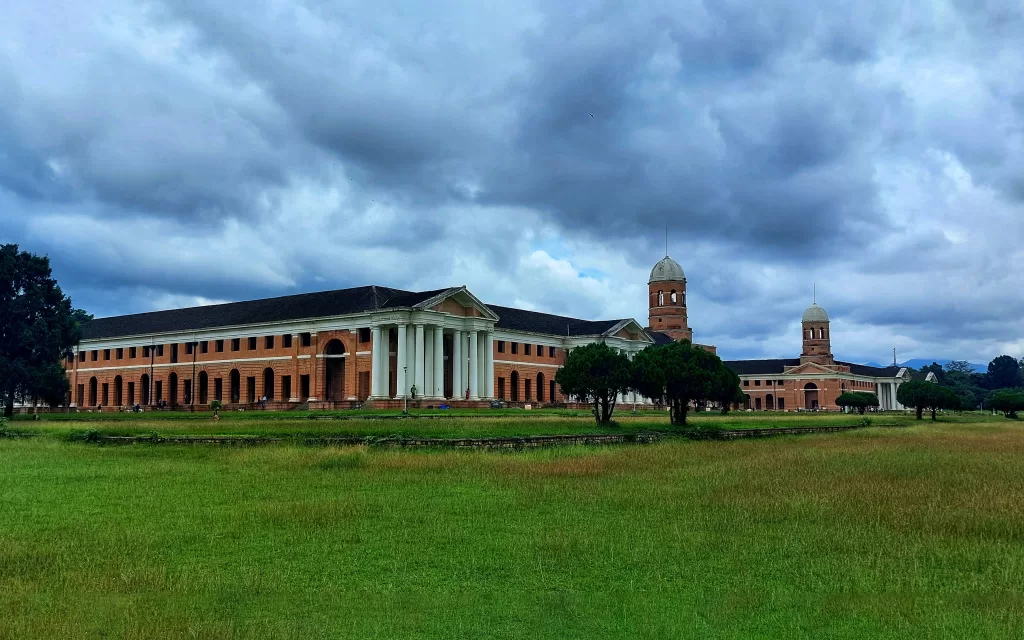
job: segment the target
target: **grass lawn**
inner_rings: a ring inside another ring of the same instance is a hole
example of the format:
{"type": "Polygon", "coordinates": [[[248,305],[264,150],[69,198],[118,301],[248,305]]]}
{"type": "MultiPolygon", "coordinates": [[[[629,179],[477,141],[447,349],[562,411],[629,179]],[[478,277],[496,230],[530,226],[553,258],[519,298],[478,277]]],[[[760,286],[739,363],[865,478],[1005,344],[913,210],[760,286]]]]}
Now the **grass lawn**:
{"type": "Polygon", "coordinates": [[[256,448],[157,446],[97,447],[48,438],[0,441],[0,638],[741,638],[1007,638],[1024,636],[1024,428],[1006,422],[955,422],[752,441],[696,442],[677,440],[649,446],[579,447],[513,453],[273,446],[256,448]]]}

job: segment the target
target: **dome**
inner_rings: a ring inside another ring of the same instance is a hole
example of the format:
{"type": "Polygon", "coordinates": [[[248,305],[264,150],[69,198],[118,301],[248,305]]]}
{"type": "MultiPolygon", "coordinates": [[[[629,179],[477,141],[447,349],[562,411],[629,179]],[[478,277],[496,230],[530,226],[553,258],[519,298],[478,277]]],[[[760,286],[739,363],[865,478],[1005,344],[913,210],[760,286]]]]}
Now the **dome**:
{"type": "Polygon", "coordinates": [[[651,272],[649,284],[656,282],[666,281],[681,282],[686,278],[680,265],[670,257],[666,256],[655,265],[651,272]]]}
{"type": "Polygon", "coordinates": [[[802,318],[802,322],[829,322],[829,317],[826,311],[821,307],[815,303],[804,311],[802,318]]]}

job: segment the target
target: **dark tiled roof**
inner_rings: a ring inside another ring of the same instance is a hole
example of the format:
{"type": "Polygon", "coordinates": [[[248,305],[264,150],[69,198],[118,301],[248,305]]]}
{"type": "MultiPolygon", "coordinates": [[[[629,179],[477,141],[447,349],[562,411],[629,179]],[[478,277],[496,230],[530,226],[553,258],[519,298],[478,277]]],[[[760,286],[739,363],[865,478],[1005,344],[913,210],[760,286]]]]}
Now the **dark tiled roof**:
{"type": "Polygon", "coordinates": [[[676,341],[666,333],[648,330],[649,335],[653,338],[655,345],[661,345],[670,344],[676,341]]]}
{"type": "Polygon", "coordinates": [[[495,305],[486,305],[500,317],[496,325],[497,329],[503,329],[553,335],[568,336],[593,336],[602,334],[624,320],[610,320],[590,321],[495,305]]]}
{"type": "MultiPolygon", "coordinates": [[[[785,367],[796,366],[800,364],[799,358],[785,359],[743,360],[731,361],[725,361],[726,365],[733,369],[738,375],[779,374],[784,373],[785,367]]],[[[901,367],[888,367],[882,368],[837,361],[836,364],[849,366],[852,374],[876,377],[894,377],[899,371],[901,367]]]]}
{"type": "Polygon", "coordinates": [[[750,360],[724,361],[724,364],[740,375],[769,374],[782,374],[785,367],[799,365],[800,361],[797,357],[792,359],[774,359],[750,360]]]}
{"type": "Polygon", "coordinates": [[[251,324],[343,315],[380,309],[410,307],[443,292],[448,289],[420,292],[412,292],[376,286],[366,286],[347,289],[302,294],[266,299],[178,309],[96,319],[83,325],[83,340],[179,331],[185,331],[251,324]]]}

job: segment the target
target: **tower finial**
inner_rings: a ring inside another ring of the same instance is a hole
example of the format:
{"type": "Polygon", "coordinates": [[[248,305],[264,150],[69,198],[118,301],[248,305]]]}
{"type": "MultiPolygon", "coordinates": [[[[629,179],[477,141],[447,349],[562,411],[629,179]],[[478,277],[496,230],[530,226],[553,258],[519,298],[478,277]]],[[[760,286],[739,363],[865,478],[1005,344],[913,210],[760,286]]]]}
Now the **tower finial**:
{"type": "Polygon", "coordinates": [[[812,304],[816,304],[816,283],[812,283],[812,304]]]}

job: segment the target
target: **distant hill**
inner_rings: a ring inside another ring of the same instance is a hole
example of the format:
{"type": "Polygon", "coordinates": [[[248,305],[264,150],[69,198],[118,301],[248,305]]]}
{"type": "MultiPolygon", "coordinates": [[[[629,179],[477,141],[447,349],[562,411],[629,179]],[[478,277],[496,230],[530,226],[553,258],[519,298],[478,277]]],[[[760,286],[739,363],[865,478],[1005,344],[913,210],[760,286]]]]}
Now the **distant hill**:
{"type": "MultiPolygon", "coordinates": [[[[952,360],[948,359],[934,359],[920,358],[909,360],[899,364],[899,366],[911,367],[915,369],[919,369],[924,366],[930,365],[933,361],[943,366],[952,360]]],[[[970,363],[976,372],[983,373],[987,372],[987,364],[982,364],[970,363]]],[[[867,366],[880,367],[892,366],[887,364],[883,365],[872,361],[872,362],[863,363],[867,366]]]]}

